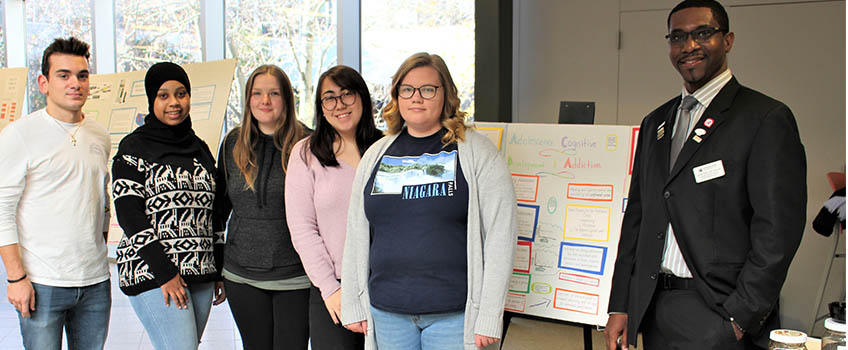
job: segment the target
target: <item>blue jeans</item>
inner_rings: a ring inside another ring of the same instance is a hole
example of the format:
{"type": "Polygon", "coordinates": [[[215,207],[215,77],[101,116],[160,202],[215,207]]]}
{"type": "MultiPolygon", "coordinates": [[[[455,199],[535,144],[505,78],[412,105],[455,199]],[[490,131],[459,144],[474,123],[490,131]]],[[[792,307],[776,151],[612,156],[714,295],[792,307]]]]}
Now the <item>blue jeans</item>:
{"type": "Polygon", "coordinates": [[[105,343],[108,331],[111,303],[111,281],[107,280],[90,286],[82,287],[55,287],[32,283],[35,293],[35,311],[31,311],[31,317],[24,318],[18,313],[23,344],[26,349],[51,350],[59,350],[62,346],[62,332],[64,327],[68,341],[68,349],[102,349],[105,343]]]}
{"type": "Polygon", "coordinates": [[[408,315],[389,312],[380,310],[372,306],[371,313],[374,324],[374,330],[379,350],[448,350],[455,349],[462,350],[464,346],[464,312],[459,312],[417,315],[408,315]]]}
{"type": "Polygon", "coordinates": [[[162,292],[160,288],[153,289],[128,298],[134,310],[144,327],[155,349],[160,350],[170,349],[179,350],[196,350],[201,338],[211,309],[214,287],[214,282],[207,283],[191,284],[186,288],[187,298],[186,309],[178,309],[175,303],[171,301],[170,306],[166,306],[162,292]]]}

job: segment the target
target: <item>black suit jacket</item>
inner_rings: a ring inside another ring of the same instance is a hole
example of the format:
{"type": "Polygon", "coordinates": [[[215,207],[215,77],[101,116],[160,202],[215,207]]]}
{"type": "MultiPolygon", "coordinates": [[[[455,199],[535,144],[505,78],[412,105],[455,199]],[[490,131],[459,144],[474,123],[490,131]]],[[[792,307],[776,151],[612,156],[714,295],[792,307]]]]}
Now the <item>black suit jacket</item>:
{"type": "Polygon", "coordinates": [[[785,104],[739,84],[734,77],[715,97],[693,129],[703,129],[702,142],[696,142],[690,133],[673,168],[669,173],[670,144],[680,97],[675,97],[649,114],[642,122],[635,157],[628,203],[624,217],[610,296],[609,312],[627,312],[629,342],[635,344],[637,331],[657,285],[667,227],[671,223],[685,261],[692,272],[697,289],[711,309],[726,319],[733,318],[757,344],[765,345],[769,330],[779,327],[777,303],[791,261],[799,245],[805,224],[806,200],[806,160],[794,116],[785,104]],[[696,184],[693,168],[721,160],[726,175],[696,184]]]}

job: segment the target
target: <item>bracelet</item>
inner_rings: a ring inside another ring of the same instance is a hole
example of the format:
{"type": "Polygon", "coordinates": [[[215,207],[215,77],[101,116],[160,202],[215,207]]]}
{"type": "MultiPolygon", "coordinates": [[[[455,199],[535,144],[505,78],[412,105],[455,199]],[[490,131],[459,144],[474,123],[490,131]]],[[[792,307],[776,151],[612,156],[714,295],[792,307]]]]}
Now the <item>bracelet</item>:
{"type": "Polygon", "coordinates": [[[13,280],[11,280],[7,279],[7,282],[11,284],[12,283],[14,283],[22,281],[27,278],[27,274],[26,273],[21,277],[17,279],[13,280]]]}

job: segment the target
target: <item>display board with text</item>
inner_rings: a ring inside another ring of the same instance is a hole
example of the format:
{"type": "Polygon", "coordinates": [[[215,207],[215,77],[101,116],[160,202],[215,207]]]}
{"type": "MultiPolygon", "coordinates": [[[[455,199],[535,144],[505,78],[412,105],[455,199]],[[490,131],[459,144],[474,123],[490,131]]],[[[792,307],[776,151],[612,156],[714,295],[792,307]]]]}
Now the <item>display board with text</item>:
{"type": "Polygon", "coordinates": [[[518,228],[513,267],[505,309],[512,312],[592,325],[606,324],[609,293],[628,187],[637,128],[629,126],[572,125],[484,123],[475,123],[476,130],[488,136],[498,147],[508,164],[517,198],[518,228]]]}
{"type": "Polygon", "coordinates": [[[24,116],[23,107],[27,86],[27,68],[6,68],[0,70],[0,130],[10,123],[24,116]]]}

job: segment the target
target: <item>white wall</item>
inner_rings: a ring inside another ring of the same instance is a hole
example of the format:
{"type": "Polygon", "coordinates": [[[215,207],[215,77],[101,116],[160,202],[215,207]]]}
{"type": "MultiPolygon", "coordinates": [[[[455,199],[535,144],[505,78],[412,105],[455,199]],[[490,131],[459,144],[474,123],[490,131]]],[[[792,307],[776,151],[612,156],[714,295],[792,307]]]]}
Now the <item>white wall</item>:
{"type": "MultiPolygon", "coordinates": [[[[666,32],[666,16],[678,0],[635,1],[537,0],[514,2],[514,122],[556,123],[561,100],[596,101],[596,124],[614,124],[637,125],[645,114],[681,91],[681,79],[669,62],[667,48],[663,36],[666,32]]],[[[761,91],[786,103],[795,112],[808,160],[808,222],[812,219],[832,192],[825,178],[825,172],[843,170],[845,160],[845,1],[724,0],[737,41],[729,57],[730,67],[741,83],[761,91]]],[[[781,314],[784,326],[810,332],[812,328],[817,297],[833,242],[814,233],[809,226],[792,266],[781,296],[781,314]]],[[[844,261],[839,273],[844,275],[844,261]]]]}
{"type": "Polygon", "coordinates": [[[548,0],[544,1],[515,1],[514,18],[514,50],[518,54],[513,58],[514,76],[513,122],[557,123],[560,100],[585,101],[596,101],[596,124],[616,124],[616,116],[618,53],[617,46],[618,24],[618,2],[612,1],[573,0],[567,1],[548,0]]]}

